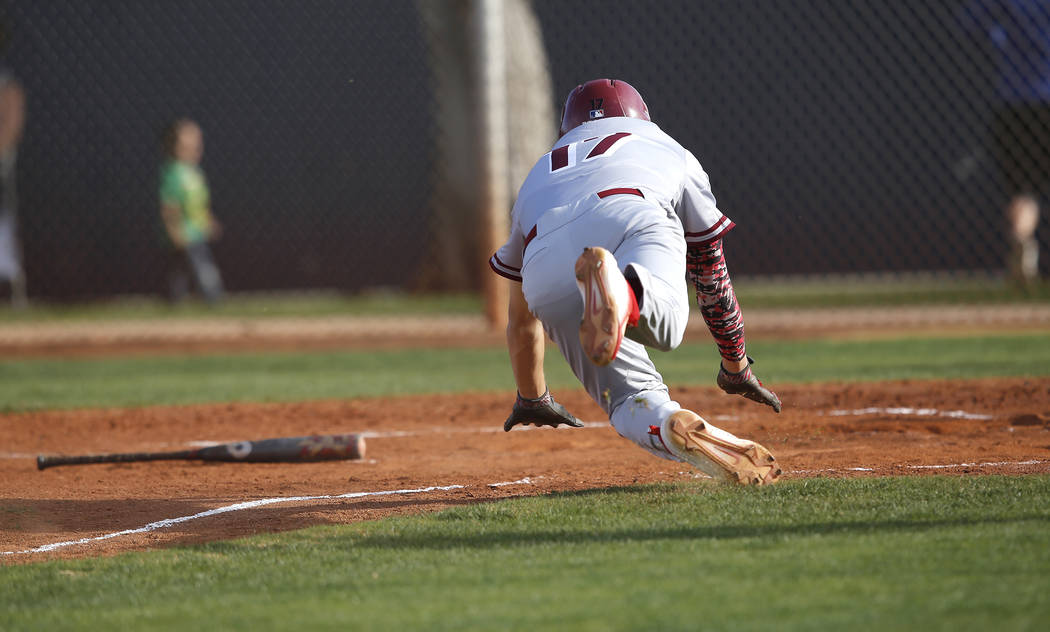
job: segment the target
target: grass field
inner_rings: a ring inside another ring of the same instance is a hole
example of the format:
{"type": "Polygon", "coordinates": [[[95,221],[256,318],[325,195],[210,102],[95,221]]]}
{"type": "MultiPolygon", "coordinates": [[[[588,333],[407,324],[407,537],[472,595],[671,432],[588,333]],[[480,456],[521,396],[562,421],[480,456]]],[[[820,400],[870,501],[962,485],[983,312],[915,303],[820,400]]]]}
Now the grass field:
{"type": "MultiPolygon", "coordinates": [[[[129,319],[156,319],[192,317],[255,318],[290,316],[445,314],[479,314],[483,301],[478,294],[419,295],[395,291],[373,291],[356,294],[318,291],[298,293],[233,294],[217,308],[193,301],[174,306],[152,297],[128,297],[72,304],[36,302],[26,309],[10,309],[0,305],[0,323],[129,319]]],[[[735,287],[742,305],[749,309],[909,305],[1001,304],[1043,302],[1050,300],[1050,282],[1041,282],[1023,290],[995,278],[920,278],[905,280],[896,277],[883,280],[874,279],[830,281],[826,279],[794,279],[790,284],[781,280],[743,279],[736,282],[735,287]]]]}
{"type": "MultiPolygon", "coordinates": [[[[129,629],[312,629],[791,630],[838,629],[877,630],[1044,629],[1050,605],[1050,476],[972,477],[944,477],[790,480],[769,489],[717,489],[703,482],[600,489],[468,506],[435,513],[108,557],[0,567],[0,630],[129,629]]],[[[271,401],[513,388],[504,350],[503,349],[248,353],[0,361],[0,398],[4,411],[231,401],[271,401]]],[[[760,341],[750,345],[762,377],[770,383],[994,376],[1050,377],[1050,332],[920,339],[760,341]]],[[[712,345],[697,343],[656,359],[669,384],[711,384],[717,361],[712,345]]],[[[547,365],[553,387],[576,388],[571,376],[553,353],[547,365]]]]}
{"type": "MultiPolygon", "coordinates": [[[[513,382],[505,349],[497,348],[293,353],[289,352],[143,356],[117,358],[0,360],[0,411],[93,406],[132,406],[233,401],[287,401],[380,395],[513,389],[513,382]]],[[[1010,335],[862,340],[757,341],[749,344],[749,353],[757,359],[756,371],[769,383],[892,379],[1046,375],[1050,370],[1050,334],[1041,332],[1010,335]]],[[[687,343],[673,353],[653,355],[668,384],[710,384],[718,365],[717,351],[711,343],[687,343]]],[[[579,387],[555,348],[547,353],[546,372],[553,389],[579,387]]]]}
{"type": "Polygon", "coordinates": [[[1050,612],[1050,476],[1010,477],[796,480],[771,488],[715,489],[703,484],[645,486],[531,498],[453,509],[434,515],[320,528],[180,549],[8,568],[0,572],[0,626],[5,630],[123,629],[326,630],[348,629],[493,630],[828,630],[1040,630],[1050,612]]]}

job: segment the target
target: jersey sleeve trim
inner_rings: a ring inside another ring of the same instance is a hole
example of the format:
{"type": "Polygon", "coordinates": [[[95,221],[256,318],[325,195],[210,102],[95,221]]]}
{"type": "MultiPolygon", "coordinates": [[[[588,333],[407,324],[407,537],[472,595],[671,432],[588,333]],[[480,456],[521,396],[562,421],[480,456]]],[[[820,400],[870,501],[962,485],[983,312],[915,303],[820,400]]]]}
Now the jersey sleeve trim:
{"type": "Polygon", "coordinates": [[[497,254],[493,254],[489,261],[489,265],[496,274],[516,282],[522,282],[522,277],[520,273],[520,269],[509,266],[503,263],[499,258],[497,254]]]}
{"type": "Polygon", "coordinates": [[[704,231],[698,232],[685,232],[685,238],[687,244],[694,245],[704,245],[719,239],[737,225],[727,217],[723,216],[714,226],[704,231]]]}

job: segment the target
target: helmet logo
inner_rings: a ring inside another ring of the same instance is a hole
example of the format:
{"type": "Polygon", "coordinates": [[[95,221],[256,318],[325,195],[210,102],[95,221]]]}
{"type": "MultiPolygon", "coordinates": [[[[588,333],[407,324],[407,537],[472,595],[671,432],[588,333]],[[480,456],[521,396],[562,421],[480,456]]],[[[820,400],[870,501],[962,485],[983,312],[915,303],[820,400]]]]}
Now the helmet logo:
{"type": "Polygon", "coordinates": [[[591,108],[589,112],[589,119],[593,120],[600,118],[604,118],[604,111],[602,108],[604,100],[603,98],[595,98],[591,100],[591,108]]]}

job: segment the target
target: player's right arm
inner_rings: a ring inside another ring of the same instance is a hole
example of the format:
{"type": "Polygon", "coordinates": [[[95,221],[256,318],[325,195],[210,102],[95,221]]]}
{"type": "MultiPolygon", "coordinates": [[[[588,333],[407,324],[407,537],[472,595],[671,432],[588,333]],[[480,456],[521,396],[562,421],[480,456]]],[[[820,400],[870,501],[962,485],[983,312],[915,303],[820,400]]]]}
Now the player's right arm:
{"type": "Polygon", "coordinates": [[[543,368],[544,350],[544,335],[541,322],[529,311],[520,283],[511,283],[508,314],[507,341],[510,358],[519,396],[532,399],[541,397],[546,390],[546,385],[543,368]]]}
{"type": "Polygon", "coordinates": [[[545,338],[542,323],[530,311],[522,289],[522,258],[525,245],[525,238],[517,221],[512,221],[512,227],[508,242],[490,257],[489,264],[493,271],[511,281],[508,310],[507,343],[512,369],[517,387],[516,400],[511,414],[504,423],[504,430],[509,431],[517,424],[556,427],[562,424],[582,428],[582,423],[553,399],[546,385],[543,367],[545,338]]]}
{"type": "Polygon", "coordinates": [[[559,403],[554,400],[546,386],[543,368],[544,348],[545,342],[542,324],[530,311],[519,283],[512,283],[509,302],[507,336],[508,349],[518,391],[512,412],[505,422],[504,430],[509,431],[517,424],[556,427],[563,424],[573,427],[582,427],[582,423],[559,403]]]}

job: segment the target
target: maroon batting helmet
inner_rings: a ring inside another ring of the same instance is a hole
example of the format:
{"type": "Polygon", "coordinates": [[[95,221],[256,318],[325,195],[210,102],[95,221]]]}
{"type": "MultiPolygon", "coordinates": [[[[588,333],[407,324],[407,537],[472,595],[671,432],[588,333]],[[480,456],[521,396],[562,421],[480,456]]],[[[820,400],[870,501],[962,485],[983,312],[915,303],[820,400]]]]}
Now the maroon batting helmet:
{"type": "Polygon", "coordinates": [[[563,110],[560,132],[561,137],[582,123],[602,118],[617,117],[628,117],[651,121],[648,109],[642,97],[636,89],[624,81],[607,79],[596,79],[576,87],[569,94],[563,110]]]}

